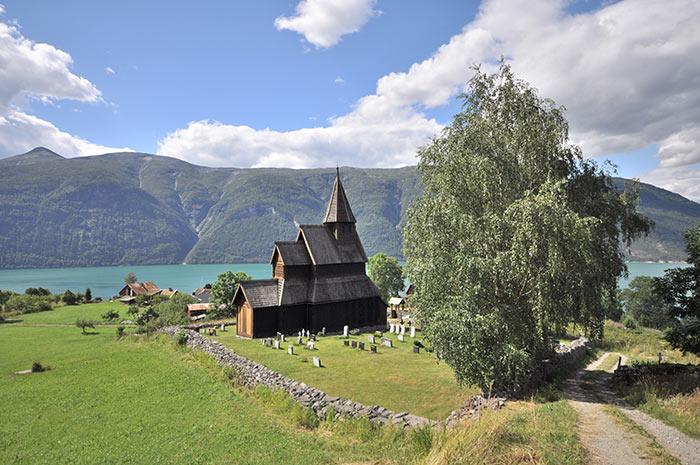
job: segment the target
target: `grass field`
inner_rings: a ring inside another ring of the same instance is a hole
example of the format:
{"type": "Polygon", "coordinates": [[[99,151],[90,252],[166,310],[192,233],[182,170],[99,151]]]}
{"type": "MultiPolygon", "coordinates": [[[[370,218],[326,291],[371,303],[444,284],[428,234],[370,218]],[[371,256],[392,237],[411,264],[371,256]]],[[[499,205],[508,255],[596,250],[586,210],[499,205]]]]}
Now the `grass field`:
{"type": "MultiPolygon", "coordinates": [[[[379,346],[376,354],[370,353],[368,343],[364,352],[344,346],[342,338],[335,336],[320,337],[313,352],[296,344],[296,338],[288,338],[281,351],[263,346],[260,340],[240,339],[232,331],[221,332],[214,338],[242,355],[296,380],[301,381],[318,388],[331,395],[345,397],[369,405],[380,405],[398,412],[406,411],[432,419],[443,420],[453,410],[458,409],[467,397],[476,393],[478,389],[458,387],[452,369],[443,363],[438,363],[434,355],[423,350],[418,355],[412,352],[412,340],[406,335],[406,342],[400,342],[392,335],[394,348],[379,346]],[[321,369],[314,367],[311,361],[311,356],[319,356],[323,365],[321,369]],[[287,346],[294,343],[296,355],[290,356],[287,352],[287,346]]],[[[367,341],[367,335],[350,336],[348,340],[367,341]]]]}
{"type": "Polygon", "coordinates": [[[673,349],[663,338],[662,332],[650,328],[627,329],[618,323],[607,321],[605,325],[605,332],[604,339],[598,344],[601,349],[606,351],[623,353],[629,357],[629,363],[636,361],[649,361],[658,360],[658,353],[661,352],[665,361],[673,363],[685,363],[700,364],[700,357],[692,354],[684,355],[681,351],[673,349]]]}
{"type": "Polygon", "coordinates": [[[143,464],[147,463],[184,464],[206,463],[271,464],[347,463],[391,459],[388,463],[405,463],[411,450],[401,436],[378,432],[360,439],[328,427],[308,431],[273,411],[255,396],[231,389],[217,366],[206,356],[175,348],[171,343],[116,341],[113,328],[98,327],[95,335],[83,336],[78,328],[0,325],[0,419],[0,460],[1,464],[143,464]],[[15,371],[29,368],[35,359],[52,368],[47,372],[28,375],[14,375],[15,371]]]}
{"type": "Polygon", "coordinates": [[[120,302],[102,302],[68,306],[59,306],[50,311],[26,314],[13,316],[7,318],[13,320],[19,320],[20,324],[36,325],[39,324],[70,325],[74,324],[76,320],[81,319],[95,320],[101,324],[117,324],[122,320],[131,318],[126,313],[128,306],[120,302]],[[112,323],[108,323],[102,320],[102,314],[112,309],[119,313],[121,318],[112,323]]]}

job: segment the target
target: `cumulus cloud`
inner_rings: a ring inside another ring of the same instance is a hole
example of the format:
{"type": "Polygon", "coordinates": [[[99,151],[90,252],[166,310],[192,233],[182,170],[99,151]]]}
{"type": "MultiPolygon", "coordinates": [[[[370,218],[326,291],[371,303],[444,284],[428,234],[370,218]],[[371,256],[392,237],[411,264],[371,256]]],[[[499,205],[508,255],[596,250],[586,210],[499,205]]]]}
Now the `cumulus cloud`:
{"type": "Polygon", "coordinates": [[[378,13],[373,9],[376,0],[302,0],[296,7],[295,15],[288,17],[280,16],[273,22],[278,30],[290,30],[303,35],[306,40],[318,48],[327,48],[337,44],[343,35],[357,32],[369,19],[373,15],[378,13]]]}
{"type": "Polygon", "coordinates": [[[32,100],[51,102],[68,99],[83,102],[101,102],[102,98],[99,90],[88,80],[71,72],[72,59],[69,54],[48,44],[34,42],[24,37],[16,26],[0,21],[0,95],[0,154],[9,155],[25,151],[39,145],[43,145],[67,156],[91,154],[113,150],[109,148],[94,144],[60,130],[50,123],[26,113],[24,109],[32,100]]]}
{"type": "Polygon", "coordinates": [[[692,0],[624,0],[588,13],[568,14],[566,1],[490,0],[483,3],[476,17],[431,56],[402,72],[391,73],[378,79],[375,93],[361,98],[347,114],[332,119],[327,126],[280,132],[199,120],[170,134],[160,142],[159,152],[179,156],[212,165],[267,166],[273,164],[296,167],[331,165],[337,161],[360,166],[398,166],[415,162],[415,149],[440,131],[440,124],[427,116],[428,109],[446,104],[460,91],[471,74],[470,66],[483,62],[488,70],[502,54],[518,76],[532,83],[544,95],[567,107],[572,139],[582,145],[586,155],[596,156],[636,150],[658,143],[660,162],[665,174],[643,177],[689,196],[696,195],[686,186],[693,182],[700,185],[700,175],[688,174],[694,181],[671,183],[675,172],[668,169],[698,161],[698,122],[700,118],[700,30],[700,3],[692,0]]]}

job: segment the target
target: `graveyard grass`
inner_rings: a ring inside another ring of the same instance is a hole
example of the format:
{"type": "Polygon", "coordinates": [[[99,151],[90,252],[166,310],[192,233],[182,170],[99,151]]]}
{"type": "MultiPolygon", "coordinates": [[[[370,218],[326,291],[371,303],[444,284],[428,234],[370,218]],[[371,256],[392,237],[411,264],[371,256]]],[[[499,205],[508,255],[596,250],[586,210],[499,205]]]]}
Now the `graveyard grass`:
{"type": "Polygon", "coordinates": [[[398,412],[407,412],[435,420],[444,420],[450,412],[459,408],[468,397],[479,392],[477,388],[458,386],[451,368],[436,359],[434,355],[423,349],[417,354],[412,352],[413,340],[406,331],[405,342],[398,342],[396,335],[385,333],[393,342],[394,348],[382,346],[377,336],[377,354],[370,353],[370,345],[367,341],[367,334],[349,336],[347,340],[365,343],[365,351],[344,346],[342,337],[334,335],[321,336],[316,343],[316,349],[312,351],[296,344],[296,336],[288,337],[279,350],[264,346],[261,341],[237,338],[234,326],[226,332],[220,332],[212,338],[222,343],[237,353],[289,377],[320,389],[330,395],[348,398],[369,406],[379,405],[398,412]],[[315,368],[311,360],[315,356],[320,357],[323,368],[315,368]],[[295,355],[290,355],[286,352],[290,343],[294,346],[295,355]]]}
{"type": "Polygon", "coordinates": [[[287,416],[281,415],[256,395],[232,387],[220,368],[206,355],[177,347],[172,341],[151,342],[115,339],[114,327],[98,327],[92,335],[84,335],[75,327],[5,324],[0,326],[0,429],[0,464],[72,464],[125,463],[212,464],[222,463],[271,464],[339,463],[395,460],[399,463],[410,462],[411,449],[405,436],[387,429],[359,437],[350,426],[319,427],[315,430],[305,430],[287,416]],[[50,368],[47,372],[28,375],[14,375],[15,371],[28,369],[35,360],[50,368]]]}

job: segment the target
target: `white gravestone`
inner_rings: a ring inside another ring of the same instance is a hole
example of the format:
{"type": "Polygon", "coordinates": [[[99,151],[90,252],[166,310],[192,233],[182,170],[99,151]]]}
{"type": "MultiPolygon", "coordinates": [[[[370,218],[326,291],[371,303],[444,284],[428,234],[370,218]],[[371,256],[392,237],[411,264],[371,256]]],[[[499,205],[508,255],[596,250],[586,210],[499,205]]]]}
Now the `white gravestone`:
{"type": "Polygon", "coordinates": [[[410,331],[410,336],[411,338],[415,338],[416,336],[416,330],[415,326],[411,326],[410,331]]]}
{"type": "Polygon", "coordinates": [[[285,338],[284,334],[281,334],[280,337],[280,342],[285,342],[285,338]]]}
{"type": "Polygon", "coordinates": [[[225,325],[223,322],[220,327],[221,331],[225,331],[225,325]]]}
{"type": "Polygon", "coordinates": [[[404,342],[404,336],[403,334],[399,334],[398,336],[397,334],[397,338],[400,342],[404,342]]]}
{"type": "Polygon", "coordinates": [[[368,335],[368,339],[367,337],[369,343],[371,344],[375,344],[375,336],[373,335],[368,335]]]}
{"type": "Polygon", "coordinates": [[[405,327],[406,326],[402,325],[400,327],[400,333],[402,336],[405,335],[405,327]]]}
{"type": "Polygon", "coordinates": [[[297,344],[300,345],[302,344],[302,337],[300,334],[297,338],[297,344]]]}
{"type": "Polygon", "coordinates": [[[321,362],[319,357],[313,357],[313,363],[315,367],[320,368],[321,368],[321,362]]]}
{"type": "Polygon", "coordinates": [[[310,350],[315,350],[315,341],[311,340],[307,342],[307,348],[310,350]]]}
{"type": "Polygon", "coordinates": [[[392,323],[391,322],[389,332],[392,333],[394,333],[394,329],[395,325],[392,323]]]}
{"type": "Polygon", "coordinates": [[[344,337],[348,337],[349,328],[346,324],[343,328],[343,335],[344,337]]]}
{"type": "Polygon", "coordinates": [[[275,339],[274,341],[273,339],[273,348],[276,349],[280,349],[280,341],[275,339]]]}
{"type": "Polygon", "coordinates": [[[385,339],[383,342],[383,344],[387,347],[391,348],[393,347],[393,343],[391,339],[385,339]]]}
{"type": "Polygon", "coordinates": [[[294,346],[290,345],[288,347],[288,354],[290,355],[294,355],[294,346]]]}

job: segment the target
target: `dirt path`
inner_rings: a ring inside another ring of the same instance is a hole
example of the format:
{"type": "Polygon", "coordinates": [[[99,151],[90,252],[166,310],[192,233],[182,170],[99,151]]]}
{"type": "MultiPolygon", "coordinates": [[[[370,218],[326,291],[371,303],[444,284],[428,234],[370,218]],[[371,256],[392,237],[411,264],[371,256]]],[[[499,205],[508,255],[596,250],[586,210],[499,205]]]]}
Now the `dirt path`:
{"type": "MultiPolygon", "coordinates": [[[[579,371],[573,379],[567,380],[564,389],[567,398],[574,409],[578,412],[581,425],[581,440],[593,455],[593,464],[634,464],[651,462],[639,452],[644,448],[645,439],[637,434],[628,432],[604,411],[604,406],[608,404],[616,406],[627,417],[648,432],[670,454],[677,458],[685,465],[700,465],[700,440],[694,439],[654,418],[633,408],[618,397],[609,387],[610,374],[597,369],[608,355],[606,353],[583,370],[579,371]]],[[[623,355],[622,364],[626,364],[627,358],[623,355]]]]}
{"type": "Polygon", "coordinates": [[[600,358],[584,370],[579,371],[574,378],[567,380],[564,384],[564,393],[570,404],[576,411],[579,417],[579,432],[582,443],[587,448],[591,455],[590,463],[594,465],[641,465],[654,463],[638,453],[644,446],[644,439],[638,435],[627,431],[617,423],[614,419],[604,412],[604,406],[595,394],[600,388],[595,379],[591,380],[587,375],[592,372],[590,368],[594,368],[600,364],[600,358]]]}

